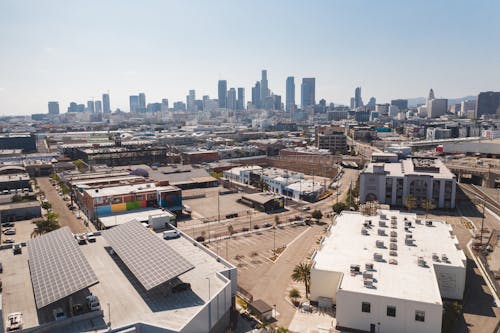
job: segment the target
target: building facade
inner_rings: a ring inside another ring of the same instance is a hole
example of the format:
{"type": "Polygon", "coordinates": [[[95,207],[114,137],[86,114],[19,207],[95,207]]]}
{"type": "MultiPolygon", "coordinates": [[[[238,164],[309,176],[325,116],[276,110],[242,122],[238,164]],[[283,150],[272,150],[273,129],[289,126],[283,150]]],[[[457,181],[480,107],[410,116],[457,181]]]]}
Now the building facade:
{"type": "Polygon", "coordinates": [[[302,79],[301,90],[301,104],[302,108],[305,108],[309,106],[314,106],[316,102],[315,101],[315,78],[304,78],[302,79]]]}

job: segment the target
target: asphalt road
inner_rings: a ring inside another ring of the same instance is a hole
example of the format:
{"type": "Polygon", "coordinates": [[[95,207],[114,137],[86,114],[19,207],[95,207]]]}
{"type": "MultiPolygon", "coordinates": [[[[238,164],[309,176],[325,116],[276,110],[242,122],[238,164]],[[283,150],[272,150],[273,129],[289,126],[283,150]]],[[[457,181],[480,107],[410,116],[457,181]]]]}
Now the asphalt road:
{"type": "Polygon", "coordinates": [[[46,199],[52,206],[53,211],[60,215],[58,219],[61,227],[66,226],[70,227],[72,233],[83,233],[89,231],[84,225],[82,221],[77,219],[73,212],[66,206],[67,202],[62,199],[58,194],[54,185],[53,187],[50,183],[49,177],[40,177],[36,179],[39,187],[45,194],[46,199]]]}

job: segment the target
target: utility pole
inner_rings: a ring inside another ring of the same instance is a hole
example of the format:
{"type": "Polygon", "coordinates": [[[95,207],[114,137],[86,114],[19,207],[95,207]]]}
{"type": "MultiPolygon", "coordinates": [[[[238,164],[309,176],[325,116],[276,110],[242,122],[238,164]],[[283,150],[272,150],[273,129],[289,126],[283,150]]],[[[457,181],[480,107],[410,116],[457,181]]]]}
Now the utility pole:
{"type": "Polygon", "coordinates": [[[482,248],[483,242],[482,244],[483,234],[484,227],[485,213],[485,204],[484,197],[481,199],[483,200],[482,218],[481,222],[480,239],[480,248],[482,248]]]}

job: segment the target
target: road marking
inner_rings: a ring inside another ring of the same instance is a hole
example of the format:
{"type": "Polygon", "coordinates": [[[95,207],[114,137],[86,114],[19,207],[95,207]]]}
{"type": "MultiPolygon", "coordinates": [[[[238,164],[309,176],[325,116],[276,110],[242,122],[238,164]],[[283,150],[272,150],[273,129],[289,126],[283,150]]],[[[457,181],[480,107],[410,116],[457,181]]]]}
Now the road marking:
{"type": "Polygon", "coordinates": [[[311,229],[308,228],[306,229],[296,237],[289,243],[287,245],[284,251],[280,253],[276,259],[275,259],[274,263],[276,263],[285,252],[289,249],[291,245],[295,242],[306,233],[311,229]]]}

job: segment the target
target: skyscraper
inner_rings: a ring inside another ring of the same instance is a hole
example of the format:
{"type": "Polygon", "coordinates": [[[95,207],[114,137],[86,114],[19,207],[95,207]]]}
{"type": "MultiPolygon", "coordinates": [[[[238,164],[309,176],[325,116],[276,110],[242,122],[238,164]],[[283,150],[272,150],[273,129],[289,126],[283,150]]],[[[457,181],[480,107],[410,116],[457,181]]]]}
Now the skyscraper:
{"type": "Polygon", "coordinates": [[[98,113],[102,113],[102,102],[98,100],[99,101],[95,101],[95,112],[98,113]]]}
{"type": "Polygon", "coordinates": [[[140,107],[139,106],[139,96],[135,95],[133,95],[129,97],[129,101],[130,111],[132,113],[137,113],[140,107]]]}
{"type": "Polygon", "coordinates": [[[252,103],[255,108],[260,108],[261,106],[261,94],[260,96],[261,88],[260,83],[258,80],[255,85],[252,89],[252,103]]]}
{"type": "Polygon", "coordinates": [[[237,91],[238,95],[237,100],[237,109],[240,110],[244,110],[245,108],[245,92],[244,88],[238,88],[237,91]]]}
{"type": "Polygon", "coordinates": [[[500,92],[487,91],[489,92],[480,92],[476,100],[476,118],[479,118],[484,115],[496,115],[494,114],[500,115],[500,92]]]}
{"type": "Polygon", "coordinates": [[[146,108],[146,98],[144,93],[139,93],[139,97],[138,95],[139,101],[139,108],[140,108],[142,112],[144,112],[146,108]]]}
{"type": "Polygon", "coordinates": [[[235,88],[230,88],[227,95],[227,108],[233,110],[235,110],[237,105],[236,102],[236,92],[235,88]]]}
{"type": "Polygon", "coordinates": [[[196,111],[195,100],[195,90],[189,90],[189,94],[186,98],[186,103],[188,112],[189,111],[194,112],[196,111]]]}
{"type": "Polygon", "coordinates": [[[408,108],[408,100],[404,99],[398,99],[394,100],[391,100],[391,105],[395,105],[396,106],[401,110],[407,110],[408,108]]]}
{"type": "Polygon", "coordinates": [[[93,112],[91,113],[95,112],[95,110],[94,101],[90,100],[92,101],[87,101],[87,111],[89,112],[93,112]]]}
{"type": "Polygon", "coordinates": [[[268,86],[267,74],[267,70],[262,70],[261,75],[261,81],[260,86],[261,90],[260,95],[260,100],[263,101],[268,97],[270,96],[270,94],[268,86]]]}
{"type": "Polygon", "coordinates": [[[301,90],[301,104],[302,108],[305,108],[309,106],[314,106],[315,104],[315,78],[304,78],[302,79],[301,90]]]}
{"type": "Polygon", "coordinates": [[[48,102],[48,114],[51,115],[58,115],[59,113],[59,103],[55,101],[51,101],[53,102],[48,102]]]}
{"type": "Polygon", "coordinates": [[[103,94],[102,96],[103,108],[103,112],[106,113],[111,113],[110,103],[110,99],[109,94],[103,94]]]}
{"type": "Polygon", "coordinates": [[[357,87],[355,90],[354,103],[354,108],[362,107],[363,105],[361,94],[361,87],[357,87]]]}
{"type": "Polygon", "coordinates": [[[295,104],[295,87],[294,78],[295,77],[291,76],[286,79],[286,110],[287,112],[291,112],[295,104]]]}
{"type": "Polygon", "coordinates": [[[219,80],[218,83],[218,96],[219,108],[226,108],[227,104],[227,81],[225,80],[219,80]]]}
{"type": "Polygon", "coordinates": [[[428,101],[431,100],[435,99],[435,97],[433,89],[431,88],[429,92],[428,99],[428,101]]]}
{"type": "Polygon", "coordinates": [[[164,112],[168,111],[169,103],[168,99],[164,99],[166,98],[162,99],[161,107],[161,111],[164,112]]]}

